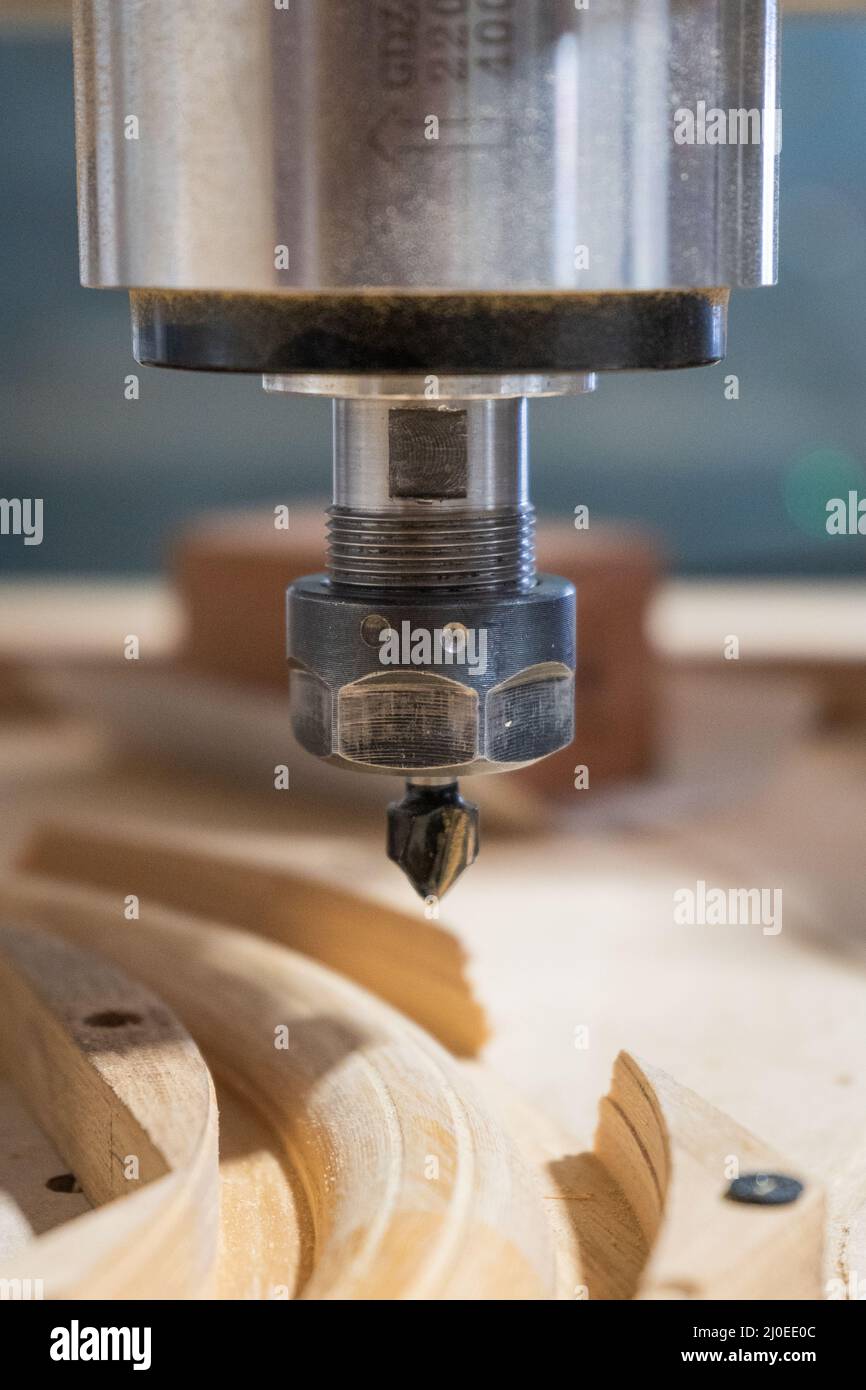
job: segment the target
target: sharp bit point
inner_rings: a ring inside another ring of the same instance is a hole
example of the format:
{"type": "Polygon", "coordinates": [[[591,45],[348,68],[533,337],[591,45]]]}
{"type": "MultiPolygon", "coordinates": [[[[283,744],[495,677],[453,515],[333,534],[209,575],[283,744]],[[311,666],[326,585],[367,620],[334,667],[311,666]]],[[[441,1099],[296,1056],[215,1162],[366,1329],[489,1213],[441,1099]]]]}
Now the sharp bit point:
{"type": "Polygon", "coordinates": [[[409,781],[403,801],[392,803],[388,809],[388,855],[402,870],[422,899],[441,899],[477,857],[479,841],[479,807],[461,797],[457,782],[443,785],[421,785],[409,781]]]}

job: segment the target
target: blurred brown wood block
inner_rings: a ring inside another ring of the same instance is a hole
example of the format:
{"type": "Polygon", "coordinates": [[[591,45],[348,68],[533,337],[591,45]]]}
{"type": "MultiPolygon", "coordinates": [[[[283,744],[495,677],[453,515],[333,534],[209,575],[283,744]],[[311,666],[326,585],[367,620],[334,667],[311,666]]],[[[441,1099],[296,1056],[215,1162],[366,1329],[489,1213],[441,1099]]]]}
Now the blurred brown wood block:
{"type": "Polygon", "coordinates": [[[38,715],[45,712],[45,703],[33,689],[24,664],[13,659],[6,659],[0,655],[0,716],[4,719],[38,715]]]}
{"type": "Polygon", "coordinates": [[[71,25],[72,11],[72,0],[0,0],[0,22],[16,23],[30,25],[40,24],[71,25]]]}
{"type": "MultiPolygon", "coordinates": [[[[539,569],[569,578],[577,586],[579,643],[576,736],[573,746],[518,775],[552,795],[571,795],[576,764],[588,766],[591,784],[641,775],[652,765],[654,741],[652,658],[646,635],[646,612],[660,575],[660,555],[644,532],[598,526],[584,532],[557,523],[540,525],[538,539],[539,569]]],[[[173,568],[188,620],[181,659],[186,667],[202,675],[279,690],[286,689],[285,630],[285,590],[295,578],[324,569],[325,533],[324,511],[293,510],[288,530],[276,530],[272,512],[221,515],[203,520],[181,537],[173,568]]]]}
{"type": "Polygon", "coordinates": [[[575,584],[578,597],[578,653],[574,744],[519,774],[538,789],[560,796],[573,796],[575,766],[586,765],[591,785],[643,775],[651,769],[655,754],[654,657],[647,635],[647,611],[662,574],[662,556],[646,531],[594,525],[591,531],[576,531],[568,525],[552,523],[539,526],[539,569],[564,576],[575,584]]]}

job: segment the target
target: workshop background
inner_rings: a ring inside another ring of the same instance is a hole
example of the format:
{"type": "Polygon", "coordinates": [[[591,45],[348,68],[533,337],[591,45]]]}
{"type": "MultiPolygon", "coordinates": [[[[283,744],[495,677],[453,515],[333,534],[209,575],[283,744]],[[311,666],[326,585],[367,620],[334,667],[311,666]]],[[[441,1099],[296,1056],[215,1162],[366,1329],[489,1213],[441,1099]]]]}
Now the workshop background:
{"type": "MultiPolygon", "coordinates": [[[[584,502],[596,516],[642,519],[663,537],[675,573],[716,575],[850,575],[863,569],[866,537],[827,536],[825,506],[828,498],[866,489],[866,19],[788,18],[784,27],[780,287],[733,297],[730,357],[723,367],[677,374],[602,378],[595,397],[537,403],[532,409],[533,489],[539,511],[563,517],[584,502]],[[724,379],[731,372],[740,378],[740,400],[725,400],[724,379]]],[[[61,24],[18,22],[0,28],[1,189],[0,490],[4,496],[45,498],[44,544],[0,547],[0,569],[21,574],[48,572],[131,574],[158,571],[165,557],[166,533],[206,508],[324,496],[329,482],[330,402],[265,397],[256,378],[225,379],[141,369],[141,399],[126,401],[123,382],[133,363],[126,295],[85,292],[78,282],[70,38],[61,24]]]]}
{"type": "MultiPolygon", "coordinates": [[[[574,744],[520,771],[465,782],[482,815],[483,851],[445,903],[421,899],[386,855],[386,802],[403,794],[398,780],[349,774],[305,753],[291,733],[285,655],[284,588],[320,565],[323,515],[300,504],[325,495],[329,479],[329,403],[265,395],[256,379],[140,370],[131,358],[127,296],[78,287],[70,41],[62,25],[31,20],[68,9],[65,0],[0,0],[0,498],[45,498],[44,543],[0,536],[0,1300],[14,1275],[53,1298],[535,1298],[666,1301],[866,1299],[866,1066],[862,1065],[866,974],[866,592],[863,537],[827,536],[827,498],[865,493],[866,0],[784,0],[795,6],[859,4],[862,17],[786,19],[781,287],[733,295],[730,360],[713,370],[602,379],[597,396],[533,404],[533,498],[559,524],[539,528],[542,567],[575,581],[580,605],[574,744]],[[241,505],[260,511],[214,522],[202,514],[241,505]],[[588,534],[570,525],[577,503],[593,508],[588,534]],[[275,529],[272,502],[291,504],[289,531],[275,529]],[[141,399],[125,400],[127,374],[140,376],[141,399]],[[740,378],[739,401],[724,399],[729,375],[740,378]]],[[[656,0],[654,12],[698,5],[704,0],[656,0]]]]}

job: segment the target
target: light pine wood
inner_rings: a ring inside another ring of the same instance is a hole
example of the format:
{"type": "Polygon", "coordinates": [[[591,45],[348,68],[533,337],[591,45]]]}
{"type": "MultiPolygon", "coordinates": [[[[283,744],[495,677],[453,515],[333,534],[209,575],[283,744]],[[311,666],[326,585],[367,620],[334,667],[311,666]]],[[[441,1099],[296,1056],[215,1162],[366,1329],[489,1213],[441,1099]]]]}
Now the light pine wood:
{"type": "Polygon", "coordinates": [[[0,1264],[25,1248],[34,1237],[89,1211],[90,1204],[82,1191],[48,1185],[69,1175],[65,1161],[39,1125],[10,1081],[0,1078],[0,1225],[0,1264]]]}
{"type": "Polygon", "coordinates": [[[571,1301],[633,1299],[650,1247],[624,1192],[593,1151],[578,1152],[573,1136],[502,1082],[496,1074],[480,1063],[464,1063],[488,1102],[519,1143],[521,1151],[537,1174],[557,1254],[557,1299],[571,1301]]]}
{"type": "Polygon", "coordinates": [[[158,903],[262,934],[340,971],[408,1014],[458,1055],[477,1055],[487,1036],[483,1010],[474,997],[466,972],[466,957],[456,937],[437,924],[336,888],[321,874],[303,872],[300,854],[295,868],[228,850],[223,844],[177,835],[169,839],[156,825],[122,820],[114,827],[102,820],[76,827],[68,822],[39,829],[20,861],[25,870],[80,882],[118,894],[118,904],[127,894],[135,894],[143,904],[158,903]]]}
{"type": "Polygon", "coordinates": [[[602,1102],[594,1152],[635,1214],[651,1254],[637,1278],[637,1296],[643,1299],[814,1299],[822,1296],[824,1201],[820,1186],[730,1118],[661,1071],[623,1053],[617,1058],[611,1089],[602,1102]],[[804,1183],[804,1191],[794,1203],[775,1207],[740,1204],[724,1198],[731,1177],[747,1173],[792,1175],[804,1183]]]}
{"type": "MultiPolygon", "coordinates": [[[[223,859],[255,880],[274,871],[301,883],[311,908],[296,941],[315,936],[319,881],[331,892],[333,967],[344,948],[365,958],[367,987],[376,991],[376,971],[393,967],[353,934],[356,884],[365,915],[375,909],[392,919],[405,999],[425,999],[425,973],[411,974],[415,927],[436,926],[460,964],[457,990],[428,1005],[427,1025],[471,1055],[485,1035],[485,1073],[499,1075],[552,1124],[540,1169],[552,1178],[541,1194],[571,1251],[564,1264],[564,1293],[586,1282],[598,1297],[608,1276],[602,1244],[609,1217],[598,1224],[597,1263],[586,1221],[576,1229],[568,1213],[594,1211],[587,1160],[582,1184],[574,1184],[574,1161],[591,1154],[594,1114],[619,1049],[650,1058],[768,1140],[826,1187],[828,1202],[825,1278],[847,1289],[866,1266],[866,1192],[862,1179],[866,1134],[866,1076],[857,1065],[866,987],[862,906],[866,883],[860,840],[866,808],[863,735],[811,738],[803,720],[812,706],[786,678],[768,678],[760,701],[746,687],[746,675],[725,670],[697,681],[672,672],[664,701],[673,764],[682,765],[684,720],[694,746],[687,776],[665,794],[663,778],[610,806],[600,798],[531,839],[502,838],[487,816],[485,853],[431,925],[381,852],[381,820],[349,808],[339,814],[309,787],[287,797],[247,795],[242,783],[216,780],[212,755],[200,752],[193,774],[162,774],[152,762],[98,772],[92,755],[68,759],[69,736],[41,731],[39,753],[10,730],[0,750],[0,792],[6,805],[5,846],[46,816],[117,839],[173,846],[191,861],[181,883],[191,910],[197,901],[196,866],[223,859]],[[784,932],[774,939],[745,928],[674,927],[671,915],[672,892],[701,878],[723,886],[778,886],[784,890],[784,932]],[[575,1050],[578,1025],[589,1034],[585,1050],[575,1050]],[[772,721],[789,728],[779,739],[772,721]],[[434,1017],[446,998],[444,1021],[434,1017]]],[[[174,871],[153,877],[154,898],[175,894],[174,871]]],[[[114,902],[130,889],[121,863],[114,902]]],[[[289,920],[298,915],[290,890],[281,910],[289,920]]],[[[627,1277],[610,1296],[629,1296],[627,1277]]],[[[634,1239],[626,1219],[621,1238],[634,1239]]]]}
{"type": "MultiPolygon", "coordinates": [[[[511,1102],[511,1127],[544,1180],[541,1193],[558,1258],[545,1296],[601,1298],[820,1297],[824,1216],[822,1192],[813,1180],[797,1203],[779,1210],[737,1206],[722,1199],[733,1161],[744,1171],[796,1172],[796,1168],[716,1109],[663,1074],[623,1054],[617,1059],[611,1091],[602,1103],[600,1122],[592,1152],[568,1153],[564,1138],[511,1102]]],[[[264,952],[256,977],[273,981],[276,971],[267,953],[304,971],[317,969],[272,946],[149,907],[143,924],[121,927],[116,901],[71,884],[23,876],[7,882],[0,901],[26,919],[49,921],[147,978],[182,982],[181,1013],[196,1009],[193,1030],[214,1054],[214,1066],[274,1119],[287,1097],[264,1099],[274,1080],[239,1081],[244,1059],[262,1052],[265,1002],[258,983],[253,990],[253,1022],[236,1034],[209,1015],[231,983],[233,1019],[250,984],[249,950],[264,952]],[[205,943],[208,957],[221,963],[213,979],[200,974],[205,943]],[[226,1048],[234,1060],[226,1068],[226,1048]]],[[[279,1159],[264,1146],[252,1159],[246,1140],[235,1194],[223,1183],[240,1223],[225,1225],[231,1249],[224,1250],[222,1292],[227,1297],[289,1297],[305,1284],[304,1263],[314,1271],[303,1292],[310,1297],[400,1297],[400,1277],[424,1278],[419,1262],[431,1254],[422,1224],[409,1271],[393,1272],[393,1250],[375,1258],[375,1292],[343,1273],[335,1289],[335,1261],[317,1244],[317,1201],[294,1200],[324,1165],[321,1152],[302,1152],[297,1139],[282,1126],[296,1181],[288,1186],[279,1159]],[[269,1263],[275,1232],[290,1239],[269,1263]],[[253,1213],[245,1209],[243,1195],[257,1190],[253,1213]]],[[[341,1098],[344,1114],[331,1125],[376,1113],[369,1097],[341,1098]]],[[[526,1298],[509,1267],[495,1296],[526,1298]]],[[[414,1079],[405,1073],[408,1024],[397,1021],[402,1033],[401,1090],[414,1079]]],[[[419,1119],[398,1111],[399,1131],[418,1127],[419,1119]]],[[[315,973],[304,991],[307,1007],[316,1008],[315,973]]],[[[358,1213],[356,1191],[347,1197],[346,1209],[358,1213]]],[[[314,1107],[309,1119],[319,1131],[324,1120],[314,1107]]],[[[394,1088],[397,1071],[382,1073],[387,1087],[394,1088]]],[[[360,995],[372,1017],[382,1007],[360,995]]],[[[376,1225],[375,1209],[367,1206],[364,1218],[376,1225]]],[[[391,1179],[406,1186],[405,1172],[391,1179]]]]}
{"type": "Polygon", "coordinates": [[[1,885],[0,906],[35,925],[49,924],[73,943],[96,950],[154,987],[176,1008],[222,1078],[251,1101],[280,1136],[306,1202],[313,1247],[312,1272],[302,1296],[331,1299],[536,1299],[554,1296],[555,1263],[551,1236],[535,1184],[511,1143],[448,1055],[416,1026],[346,980],[277,944],[152,907],[138,924],[125,924],[114,899],[74,885],[21,876],[1,885]],[[288,1028],[289,1048],[277,1048],[275,1038],[288,1028]]]}
{"type": "Polygon", "coordinates": [[[822,1250],[825,1220],[823,1189],[787,1158],[782,1157],[732,1119],[658,1069],[623,1052],[616,1059],[609,1091],[601,1100],[593,1147],[580,1153],[569,1147],[568,1136],[545,1116],[522,1102],[477,1063],[472,1070],[488,1099],[503,1116],[541,1177],[543,1194],[558,1252],[558,1298],[574,1300],[673,1299],[809,1299],[823,1297],[822,1250]],[[724,1196],[735,1162],[740,1172],[781,1172],[800,1177],[806,1188],[796,1203],[775,1209],[732,1204],[724,1196]]]}
{"type": "MultiPolygon", "coordinates": [[[[293,1297],[307,1276],[303,1261],[309,1247],[299,1230],[299,1201],[293,1189],[290,1171],[279,1138],[251,1107],[224,1085],[216,1087],[219,1108],[220,1240],[216,1288],[218,1298],[251,1300],[293,1297]]],[[[10,1081],[0,1080],[0,1265],[23,1253],[35,1237],[60,1227],[92,1209],[81,1188],[48,1184],[70,1176],[67,1164],[41,1128],[10,1081]]],[[[77,1226],[64,1234],[64,1239],[79,1240],[77,1226]]]]}
{"type": "Polygon", "coordinates": [[[306,1202],[293,1174],[278,1133],[249,1101],[225,1084],[217,1082],[220,1123],[220,1147],[221,1227],[217,1298],[233,1300],[279,1300],[297,1297],[309,1276],[313,1247],[306,1202]]]}
{"type": "Polygon", "coordinates": [[[0,927],[0,1064],[96,1210],[34,1239],[0,1267],[0,1278],[40,1278],[47,1297],[178,1298],[207,1296],[214,1290],[218,1229],[217,1116],[210,1076],[193,1042],[170,1011],[148,991],[99,958],[44,933],[7,925],[0,927]]]}
{"type": "MultiPolygon", "coordinates": [[[[861,935],[863,880],[857,846],[863,813],[863,741],[853,734],[846,740],[820,740],[783,760],[775,779],[737,813],[699,819],[649,838],[615,836],[577,842],[564,834],[535,848],[489,843],[479,866],[444,906],[438,932],[452,934],[472,996],[451,995],[449,1008],[486,1006],[487,1063],[572,1138],[548,1155],[555,1180],[562,1179],[559,1205],[570,1207],[571,1157],[591,1150],[591,1118],[614,1058],[624,1044],[653,1058],[815,1173],[829,1191],[825,1279],[848,1281],[866,1262],[866,1199],[855,1163],[866,1142],[866,1081],[854,1065],[866,991],[864,967],[836,954],[834,940],[849,952],[861,935]],[[780,885],[784,891],[784,932],[773,939],[752,928],[674,927],[671,906],[674,891],[700,878],[724,885],[780,885]],[[577,1053],[571,1034],[585,1024],[592,1043],[577,1053]]],[[[315,939],[317,880],[332,876],[335,859],[370,892],[357,918],[395,911],[400,897],[375,849],[352,845],[346,835],[273,837],[200,831],[206,819],[186,803],[183,827],[168,795],[162,798],[164,824],[126,818],[62,827],[38,834],[26,861],[41,871],[100,881],[122,898],[136,864],[147,860],[154,894],[192,909],[203,900],[214,857],[230,863],[238,895],[246,879],[251,901],[274,870],[302,881],[310,906],[306,928],[297,932],[299,905],[287,891],[278,916],[299,943],[315,939]],[[139,846],[128,865],[120,850],[125,841],[139,846]],[[177,851],[165,858],[159,844],[177,851]]],[[[403,916],[393,946],[401,952],[407,998],[422,998],[431,1013],[441,1001],[426,998],[426,969],[412,970],[415,923],[403,916]]],[[[350,897],[341,895],[336,938],[364,952],[365,937],[351,938],[356,915],[350,897]]],[[[454,1014],[430,1023],[444,1038],[455,1033],[454,1014]]],[[[380,962],[371,952],[367,961],[371,989],[380,962]]],[[[255,932],[254,913],[240,919],[255,932]]]]}

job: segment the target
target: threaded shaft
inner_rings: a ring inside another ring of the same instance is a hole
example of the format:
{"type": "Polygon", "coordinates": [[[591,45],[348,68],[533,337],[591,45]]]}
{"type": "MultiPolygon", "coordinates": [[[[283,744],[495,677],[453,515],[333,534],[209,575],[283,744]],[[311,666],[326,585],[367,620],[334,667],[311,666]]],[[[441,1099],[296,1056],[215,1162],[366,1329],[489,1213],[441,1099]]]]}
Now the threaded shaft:
{"type": "Polygon", "coordinates": [[[344,507],[330,508],[328,532],[328,569],[332,582],[343,586],[384,589],[476,592],[529,590],[536,582],[534,508],[527,506],[514,509],[480,512],[451,510],[419,516],[390,512],[363,512],[344,507]]]}

